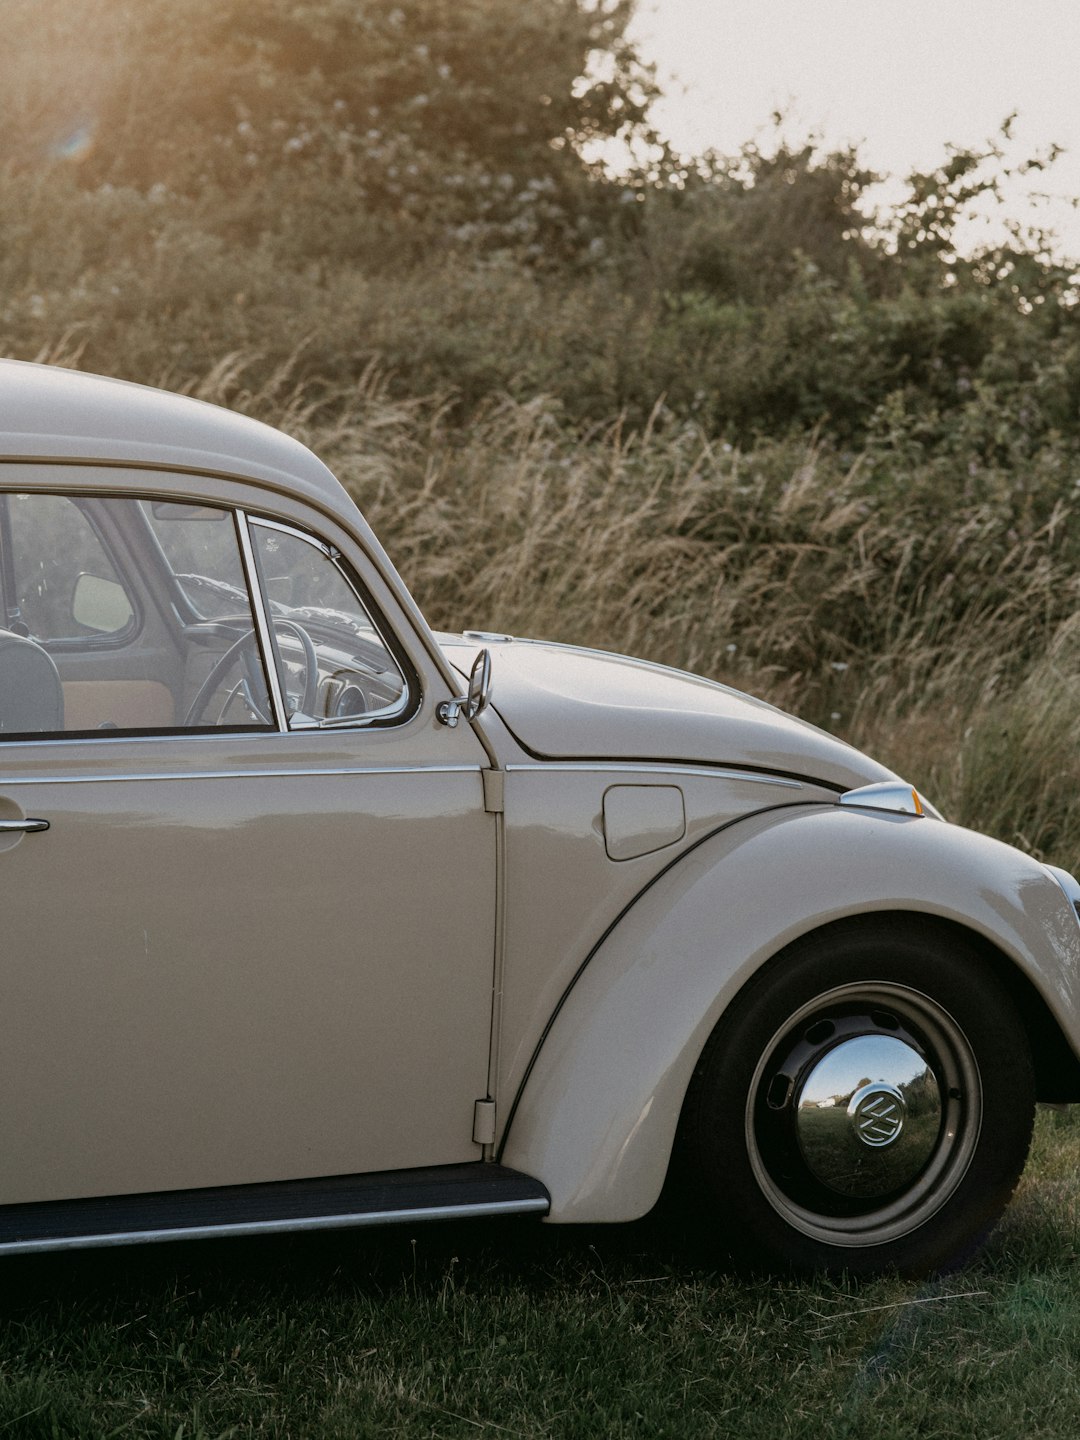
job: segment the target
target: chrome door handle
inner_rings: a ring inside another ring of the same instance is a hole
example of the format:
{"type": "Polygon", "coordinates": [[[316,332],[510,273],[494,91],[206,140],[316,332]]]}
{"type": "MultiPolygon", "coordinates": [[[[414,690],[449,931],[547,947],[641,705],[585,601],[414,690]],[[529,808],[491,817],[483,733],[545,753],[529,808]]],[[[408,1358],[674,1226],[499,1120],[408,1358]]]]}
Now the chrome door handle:
{"type": "Polygon", "coordinates": [[[25,818],[23,819],[0,819],[0,834],[19,832],[39,832],[49,830],[50,822],[43,819],[25,818]]]}

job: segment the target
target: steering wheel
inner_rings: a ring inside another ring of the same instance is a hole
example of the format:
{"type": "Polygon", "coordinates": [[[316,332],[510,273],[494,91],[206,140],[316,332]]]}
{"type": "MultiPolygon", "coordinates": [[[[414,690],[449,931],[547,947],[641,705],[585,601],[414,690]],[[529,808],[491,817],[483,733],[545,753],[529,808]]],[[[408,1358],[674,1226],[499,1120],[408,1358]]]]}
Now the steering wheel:
{"type": "MultiPolygon", "coordinates": [[[[188,708],[184,723],[187,728],[198,724],[211,698],[235,663],[240,664],[246,673],[241,682],[247,703],[262,722],[271,724],[272,716],[264,713],[261,705],[256,701],[252,686],[257,677],[258,688],[262,688],[262,674],[255,629],[251,628],[232,642],[213,665],[188,708]]],[[[289,630],[302,646],[304,661],[304,686],[298,709],[307,715],[314,711],[318,691],[318,664],[314,646],[308,633],[302,626],[291,620],[275,617],[271,622],[276,628],[289,630]]]]}

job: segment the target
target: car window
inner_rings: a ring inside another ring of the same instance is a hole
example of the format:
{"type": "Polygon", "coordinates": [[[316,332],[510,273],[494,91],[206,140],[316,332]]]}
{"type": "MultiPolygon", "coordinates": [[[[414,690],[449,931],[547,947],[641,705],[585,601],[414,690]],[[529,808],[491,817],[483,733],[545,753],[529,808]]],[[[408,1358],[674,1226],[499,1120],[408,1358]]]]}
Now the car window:
{"type": "Polygon", "coordinates": [[[237,517],[227,509],[178,503],[159,506],[129,498],[7,493],[0,495],[0,731],[4,738],[88,734],[98,737],[205,729],[276,729],[251,597],[245,577],[237,517]]]}
{"type": "Polygon", "coordinates": [[[16,493],[5,497],[7,512],[4,529],[10,541],[14,619],[21,619],[31,633],[41,640],[72,639],[90,634],[117,635],[129,628],[135,617],[133,602],[85,511],[70,497],[48,494],[16,493]],[[97,593],[110,596],[112,604],[99,612],[92,611],[86,597],[94,591],[87,581],[98,580],[97,593]]]}
{"type": "Polygon", "coordinates": [[[266,598],[286,709],[292,726],[383,722],[400,717],[409,705],[409,691],[403,670],[335,550],[296,530],[266,521],[252,521],[252,537],[262,588],[266,598]]]}
{"type": "Polygon", "coordinates": [[[193,613],[204,619],[220,618],[236,613],[237,604],[247,605],[247,586],[231,515],[225,510],[212,506],[143,501],[141,508],[193,613]]]}

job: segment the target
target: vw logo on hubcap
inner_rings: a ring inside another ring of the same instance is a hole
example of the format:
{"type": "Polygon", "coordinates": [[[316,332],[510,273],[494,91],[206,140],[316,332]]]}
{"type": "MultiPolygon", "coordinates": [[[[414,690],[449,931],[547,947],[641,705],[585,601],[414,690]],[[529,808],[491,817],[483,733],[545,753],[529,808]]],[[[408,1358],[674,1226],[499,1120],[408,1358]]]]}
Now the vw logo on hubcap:
{"type": "Polygon", "coordinates": [[[879,1148],[893,1144],[903,1129],[906,1107],[902,1094],[898,1089],[882,1081],[862,1086],[852,1097],[846,1110],[859,1141],[870,1147],[879,1148]]]}

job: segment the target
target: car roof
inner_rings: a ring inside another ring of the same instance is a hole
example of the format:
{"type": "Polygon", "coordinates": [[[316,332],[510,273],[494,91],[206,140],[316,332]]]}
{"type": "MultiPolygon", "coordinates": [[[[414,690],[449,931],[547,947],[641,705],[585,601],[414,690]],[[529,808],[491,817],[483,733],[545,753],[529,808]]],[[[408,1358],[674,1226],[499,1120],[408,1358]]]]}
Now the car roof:
{"type": "Polygon", "coordinates": [[[179,470],[254,480],[302,494],[325,507],[339,509],[346,493],[327,467],[303,444],[266,424],[206,402],[145,386],[53,366],[0,359],[0,461],[88,461],[179,470]]]}

